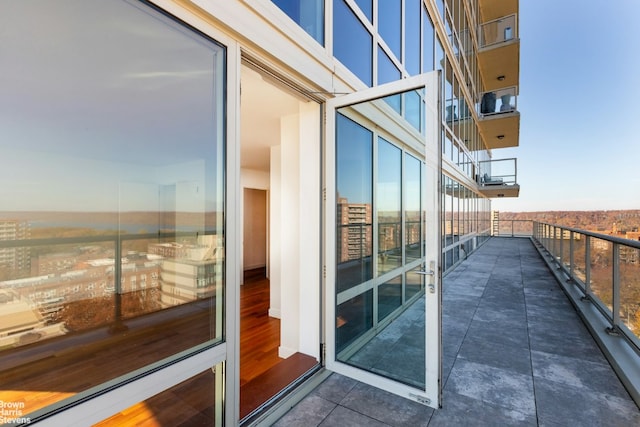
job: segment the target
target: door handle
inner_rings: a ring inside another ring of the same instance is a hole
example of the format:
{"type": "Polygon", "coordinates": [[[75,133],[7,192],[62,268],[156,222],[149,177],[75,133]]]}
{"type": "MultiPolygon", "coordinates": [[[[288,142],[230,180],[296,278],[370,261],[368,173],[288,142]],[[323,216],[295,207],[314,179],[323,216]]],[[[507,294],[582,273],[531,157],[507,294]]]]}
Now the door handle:
{"type": "Polygon", "coordinates": [[[429,270],[425,270],[415,271],[415,273],[421,275],[425,276],[429,276],[428,284],[429,292],[433,294],[436,290],[435,289],[435,283],[436,277],[435,268],[436,266],[435,261],[430,261],[429,266],[429,270]]]}
{"type": "Polygon", "coordinates": [[[415,271],[416,274],[428,276],[434,276],[435,274],[436,273],[432,270],[428,270],[430,271],[415,271]]]}

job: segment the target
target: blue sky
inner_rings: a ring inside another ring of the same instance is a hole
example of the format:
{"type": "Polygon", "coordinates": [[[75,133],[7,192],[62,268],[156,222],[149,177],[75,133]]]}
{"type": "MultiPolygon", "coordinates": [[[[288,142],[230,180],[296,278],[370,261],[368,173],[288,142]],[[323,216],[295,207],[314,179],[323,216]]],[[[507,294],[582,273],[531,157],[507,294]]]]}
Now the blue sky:
{"type": "Polygon", "coordinates": [[[618,0],[603,2],[571,0],[522,0],[520,4],[521,69],[518,109],[521,113],[520,144],[519,148],[494,150],[494,159],[518,157],[518,180],[521,186],[519,198],[494,200],[493,209],[504,211],[593,210],[640,209],[640,37],[640,0],[618,0]]]}

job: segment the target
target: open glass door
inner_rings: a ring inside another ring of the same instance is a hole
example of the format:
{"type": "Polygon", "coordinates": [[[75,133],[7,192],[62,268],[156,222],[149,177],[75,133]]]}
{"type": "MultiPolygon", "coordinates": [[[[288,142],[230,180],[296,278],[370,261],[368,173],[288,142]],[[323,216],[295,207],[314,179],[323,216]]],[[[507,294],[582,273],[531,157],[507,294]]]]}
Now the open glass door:
{"type": "Polygon", "coordinates": [[[434,72],[410,78],[332,99],[327,103],[326,244],[326,321],[327,369],[433,407],[438,407],[440,402],[440,256],[438,186],[439,166],[438,73],[434,72]]]}

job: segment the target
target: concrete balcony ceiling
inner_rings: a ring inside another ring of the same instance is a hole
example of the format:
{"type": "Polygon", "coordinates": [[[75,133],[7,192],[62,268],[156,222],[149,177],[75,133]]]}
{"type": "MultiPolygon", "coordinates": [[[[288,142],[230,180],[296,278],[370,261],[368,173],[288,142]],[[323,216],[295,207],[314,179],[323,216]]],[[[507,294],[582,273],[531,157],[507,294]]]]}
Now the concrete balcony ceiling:
{"type": "Polygon", "coordinates": [[[519,146],[520,113],[517,110],[512,112],[500,113],[482,117],[479,121],[479,129],[488,149],[493,149],[515,147],[519,146]]]}
{"type": "Polygon", "coordinates": [[[519,12],[519,0],[478,0],[479,11],[481,22],[486,22],[519,12]]]}
{"type": "Polygon", "coordinates": [[[479,187],[479,191],[485,196],[489,198],[516,197],[519,197],[519,192],[520,188],[519,184],[510,184],[508,185],[485,185],[479,187]]]}
{"type": "Polygon", "coordinates": [[[478,56],[478,64],[482,78],[485,91],[490,91],[512,86],[519,86],[520,41],[517,37],[509,40],[490,45],[479,49],[478,56]]]}

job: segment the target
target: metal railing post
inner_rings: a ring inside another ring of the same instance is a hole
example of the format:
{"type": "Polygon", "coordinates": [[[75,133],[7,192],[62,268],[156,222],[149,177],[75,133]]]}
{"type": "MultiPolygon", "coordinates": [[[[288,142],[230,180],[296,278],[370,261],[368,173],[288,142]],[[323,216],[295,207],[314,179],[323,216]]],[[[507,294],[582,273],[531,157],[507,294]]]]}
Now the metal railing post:
{"type": "Polygon", "coordinates": [[[590,285],[591,279],[591,236],[585,236],[586,241],[585,244],[585,296],[590,297],[591,289],[590,285]]]}
{"type": "Polygon", "coordinates": [[[620,250],[619,244],[614,242],[613,245],[613,269],[612,274],[613,286],[612,293],[613,291],[612,312],[613,323],[612,328],[606,330],[610,333],[617,334],[620,327],[620,273],[619,269],[620,267],[619,256],[620,250]]]}
{"type": "Polygon", "coordinates": [[[560,272],[565,270],[564,263],[564,229],[560,228],[559,229],[560,233],[559,240],[559,268],[560,272]]]}

